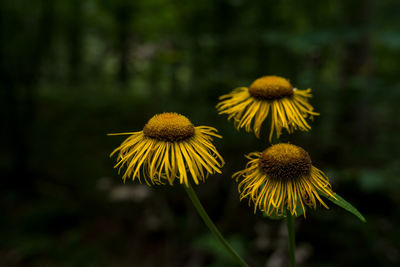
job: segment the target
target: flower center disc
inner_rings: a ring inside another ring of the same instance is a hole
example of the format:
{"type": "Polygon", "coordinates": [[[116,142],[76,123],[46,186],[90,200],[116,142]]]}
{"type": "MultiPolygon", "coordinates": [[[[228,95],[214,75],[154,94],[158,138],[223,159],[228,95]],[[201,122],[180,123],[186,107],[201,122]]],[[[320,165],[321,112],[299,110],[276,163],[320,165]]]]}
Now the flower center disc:
{"type": "Polygon", "coordinates": [[[249,94],[256,98],[264,100],[270,100],[279,99],[284,97],[293,96],[293,87],[290,82],[286,79],[278,76],[265,76],[255,80],[250,86],[248,90],[249,90],[249,94]]]}
{"type": "Polygon", "coordinates": [[[166,141],[178,141],[186,139],[194,135],[194,125],[185,116],[175,113],[161,113],[163,114],[158,114],[152,117],[143,128],[143,132],[145,136],[156,139],[166,141]]]}
{"type": "Polygon", "coordinates": [[[273,179],[284,180],[294,180],[299,178],[305,175],[309,174],[312,165],[311,160],[307,152],[303,149],[297,146],[289,144],[277,144],[268,148],[262,152],[259,161],[259,166],[262,171],[273,179]]]}

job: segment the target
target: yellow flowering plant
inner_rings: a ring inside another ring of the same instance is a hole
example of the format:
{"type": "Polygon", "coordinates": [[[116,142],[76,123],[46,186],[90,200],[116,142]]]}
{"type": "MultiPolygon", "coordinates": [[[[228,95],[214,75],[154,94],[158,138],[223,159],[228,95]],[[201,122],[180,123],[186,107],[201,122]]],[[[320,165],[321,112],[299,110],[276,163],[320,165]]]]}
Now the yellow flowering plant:
{"type": "Polygon", "coordinates": [[[191,185],[190,177],[196,185],[205,181],[210,174],[221,173],[221,169],[225,162],[213,144],[212,141],[214,137],[221,138],[216,129],[208,126],[194,126],[190,120],[181,114],[168,112],[153,116],[144,127],[142,131],[111,134],[108,135],[128,135],[127,139],[111,153],[111,156],[117,154],[117,162],[115,166],[120,174],[121,169],[125,169],[123,176],[124,183],[127,178],[141,182],[144,181],[148,186],[155,185],[163,185],[167,184],[173,186],[177,180],[182,184],[196,209],[209,229],[241,267],[248,267],[244,260],[239,256],[225,239],[209,217],[191,185]]]}
{"type": "Polygon", "coordinates": [[[300,90],[294,87],[286,78],[272,75],[256,79],[249,87],[240,87],[227,94],[220,97],[220,101],[216,107],[220,114],[227,114],[229,119],[233,119],[237,130],[244,127],[247,132],[253,131],[257,138],[259,138],[261,127],[265,120],[270,116],[270,128],[269,141],[271,142],[275,132],[276,139],[280,137],[282,129],[286,129],[288,133],[292,133],[296,130],[309,131],[311,128],[306,119],[320,114],[313,111],[313,107],[309,104],[308,99],[311,98],[311,89],[304,90],[300,90]]]}
{"type": "Polygon", "coordinates": [[[111,153],[111,156],[118,153],[116,168],[120,171],[124,166],[126,168],[123,178],[124,182],[129,176],[133,180],[138,179],[141,183],[143,178],[147,185],[169,183],[171,186],[177,178],[180,184],[184,184],[189,187],[188,169],[195,184],[205,181],[209,174],[221,173],[220,168],[224,165],[224,161],[211,141],[213,137],[221,138],[216,129],[208,126],[199,126],[195,127],[185,116],[175,113],[162,113],[154,116],[147,122],[142,131],[134,132],[111,134],[109,135],[130,135],[125,141],[111,153]]]}
{"type": "Polygon", "coordinates": [[[295,243],[294,218],[301,215],[306,216],[306,207],[316,209],[318,204],[328,208],[322,197],[326,198],[335,204],[354,214],[362,221],[366,221],[360,212],[331,189],[331,185],[327,176],[312,164],[309,154],[303,148],[287,143],[279,143],[278,140],[284,128],[290,134],[296,130],[307,131],[312,129],[306,120],[320,114],[315,112],[308,101],[311,96],[311,89],[303,90],[297,90],[286,78],[272,75],[258,78],[248,87],[240,87],[227,94],[220,97],[220,101],[216,107],[220,114],[228,114],[228,120],[233,119],[236,129],[244,128],[248,132],[253,131],[257,138],[259,138],[262,124],[270,117],[269,138],[270,143],[274,140],[274,145],[267,147],[263,152],[253,152],[245,156],[249,161],[244,169],[235,173],[232,177],[236,179],[241,200],[248,199],[249,205],[254,204],[254,212],[260,210],[267,217],[274,219],[286,219],[289,237],[290,266],[295,266],[295,243]]]}

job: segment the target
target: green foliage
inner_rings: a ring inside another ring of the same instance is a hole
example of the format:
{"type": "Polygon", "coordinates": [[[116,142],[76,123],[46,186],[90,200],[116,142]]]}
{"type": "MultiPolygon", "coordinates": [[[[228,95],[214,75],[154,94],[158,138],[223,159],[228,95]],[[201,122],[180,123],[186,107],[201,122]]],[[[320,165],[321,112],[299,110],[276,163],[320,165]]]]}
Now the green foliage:
{"type": "Polygon", "coordinates": [[[363,222],[364,222],[365,224],[366,220],[362,214],[353,206],[348,202],[342,198],[342,197],[337,194],[335,194],[335,198],[332,197],[327,195],[322,192],[318,192],[333,203],[346,210],[354,215],[358,218],[363,222]]]}
{"type": "MultiPolygon", "coordinates": [[[[215,260],[210,264],[204,266],[213,267],[236,266],[237,262],[232,257],[216,238],[210,233],[206,233],[196,238],[193,243],[194,247],[195,247],[214,256],[215,260]]],[[[245,255],[246,251],[245,241],[242,239],[240,235],[235,235],[227,237],[227,241],[231,244],[233,248],[237,253],[241,255],[245,255]]]]}
{"type": "MultiPolygon", "coordinates": [[[[366,220],[362,214],[353,206],[352,205],[337,194],[335,194],[336,199],[333,198],[329,196],[324,193],[319,191],[319,194],[323,196],[329,200],[333,203],[353,214],[363,222],[366,222],[366,220]]],[[[265,214],[267,213],[263,213],[263,216],[274,220],[281,220],[286,218],[286,215],[283,215],[279,216],[274,213],[270,215],[265,214]]],[[[296,208],[297,216],[295,217],[298,217],[304,214],[303,210],[300,203],[298,201],[296,208]]],[[[284,211],[287,212],[289,211],[284,211]]]]}

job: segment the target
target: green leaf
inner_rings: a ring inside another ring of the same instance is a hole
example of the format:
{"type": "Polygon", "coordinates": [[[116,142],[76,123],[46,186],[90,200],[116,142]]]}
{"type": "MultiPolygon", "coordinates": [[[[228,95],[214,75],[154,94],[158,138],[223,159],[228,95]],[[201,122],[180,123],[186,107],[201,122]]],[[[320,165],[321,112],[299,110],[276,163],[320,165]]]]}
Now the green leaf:
{"type": "Polygon", "coordinates": [[[364,222],[365,224],[366,220],[362,214],[353,206],[348,202],[342,198],[342,197],[337,194],[335,194],[336,199],[332,198],[334,197],[329,196],[324,193],[319,191],[319,194],[323,196],[329,200],[333,203],[337,205],[351,213],[357,217],[363,222],[364,222]]]}

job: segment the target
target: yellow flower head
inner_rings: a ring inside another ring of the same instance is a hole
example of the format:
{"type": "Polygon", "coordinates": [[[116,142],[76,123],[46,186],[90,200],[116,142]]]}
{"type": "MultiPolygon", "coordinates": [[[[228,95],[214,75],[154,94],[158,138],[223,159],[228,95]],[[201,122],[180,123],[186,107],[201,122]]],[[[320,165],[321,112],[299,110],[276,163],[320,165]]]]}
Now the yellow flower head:
{"type": "Polygon", "coordinates": [[[233,118],[237,129],[244,127],[247,132],[250,132],[252,127],[256,136],[259,137],[262,123],[266,120],[269,113],[271,118],[271,125],[269,139],[271,141],[275,129],[277,138],[281,135],[283,127],[290,133],[297,129],[307,131],[312,129],[306,121],[307,116],[311,118],[315,115],[320,114],[313,112],[313,107],[307,102],[311,95],[311,89],[303,90],[299,90],[293,87],[287,79],[277,76],[265,76],[256,80],[248,87],[241,87],[237,88],[230,93],[220,97],[220,101],[216,106],[220,114],[228,114],[228,119],[233,118]]]}
{"type": "Polygon", "coordinates": [[[134,181],[137,177],[140,182],[142,177],[149,186],[152,184],[163,184],[166,179],[171,186],[177,177],[182,185],[183,182],[188,188],[188,171],[191,175],[193,180],[197,185],[200,181],[204,182],[208,174],[221,173],[220,169],[224,163],[222,158],[212,143],[212,137],[221,137],[215,128],[204,126],[195,127],[185,116],[175,113],[163,113],[154,116],[147,122],[142,131],[125,133],[113,134],[111,135],[130,135],[122,144],[111,153],[111,156],[119,151],[115,167],[119,167],[119,172],[125,165],[126,169],[123,177],[124,181],[130,176],[134,181]]]}
{"type": "Polygon", "coordinates": [[[312,165],[311,160],[307,152],[303,149],[294,145],[282,143],[271,146],[262,152],[253,152],[246,156],[249,160],[245,169],[234,174],[233,177],[238,181],[241,176],[243,178],[238,186],[241,200],[245,198],[249,198],[249,203],[254,202],[254,212],[256,212],[257,208],[269,215],[274,212],[277,216],[282,216],[285,209],[289,210],[292,215],[297,215],[296,207],[300,205],[305,215],[305,205],[315,209],[318,201],[327,208],[328,208],[319,196],[318,191],[334,198],[335,193],[331,190],[331,186],[328,179],[324,173],[312,165]]]}

